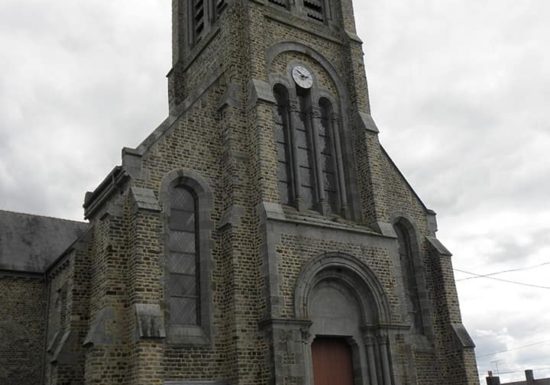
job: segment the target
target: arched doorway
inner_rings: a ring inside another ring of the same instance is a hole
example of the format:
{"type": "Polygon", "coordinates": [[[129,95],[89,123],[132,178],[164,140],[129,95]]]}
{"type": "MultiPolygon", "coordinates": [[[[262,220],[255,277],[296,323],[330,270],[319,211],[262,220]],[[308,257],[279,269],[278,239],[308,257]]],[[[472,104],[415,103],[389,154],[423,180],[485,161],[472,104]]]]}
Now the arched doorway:
{"type": "Polygon", "coordinates": [[[392,370],[391,348],[389,342],[388,330],[380,326],[388,323],[390,312],[388,302],[381,284],[369,268],[353,257],[345,254],[338,253],[323,255],[313,260],[303,268],[295,293],[295,308],[297,319],[308,320],[312,323],[308,328],[309,344],[304,346],[305,370],[309,373],[305,385],[340,385],[340,378],[336,379],[329,373],[338,373],[343,385],[394,385],[392,370]]]}
{"type": "Polygon", "coordinates": [[[317,337],[312,344],[312,353],[313,369],[314,385],[354,385],[353,367],[352,350],[344,338],[337,338],[317,337]]]}

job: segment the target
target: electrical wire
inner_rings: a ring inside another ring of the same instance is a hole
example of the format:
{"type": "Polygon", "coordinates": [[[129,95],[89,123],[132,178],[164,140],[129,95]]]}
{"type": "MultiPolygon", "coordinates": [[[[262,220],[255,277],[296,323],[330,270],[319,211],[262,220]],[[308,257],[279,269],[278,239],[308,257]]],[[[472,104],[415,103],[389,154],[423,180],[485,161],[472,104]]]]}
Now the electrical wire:
{"type": "Polygon", "coordinates": [[[494,277],[486,275],[478,274],[466,271],[459,269],[454,269],[455,271],[467,274],[474,276],[478,278],[484,278],[508,283],[513,284],[529,287],[550,290],[550,287],[520,282],[494,277]]]}
{"type": "Polygon", "coordinates": [[[550,340],[543,340],[545,341],[541,341],[513,348],[497,352],[486,354],[480,355],[476,355],[477,358],[487,357],[503,353],[505,353],[526,348],[534,346],[539,345],[545,344],[550,342],[550,340]]]}
{"type": "MultiPolygon", "coordinates": [[[[518,369],[516,370],[511,370],[503,371],[499,371],[499,375],[506,374],[521,373],[525,372],[525,369],[518,369]]],[[[535,372],[535,371],[548,370],[550,369],[550,367],[532,367],[534,368],[530,368],[527,370],[531,370],[535,372]]]]}
{"type": "Polygon", "coordinates": [[[544,266],[550,265],[550,262],[546,262],[537,265],[520,268],[505,270],[486,274],[482,274],[478,276],[474,276],[460,279],[456,280],[456,282],[469,280],[489,277],[506,273],[528,270],[544,266]]]}

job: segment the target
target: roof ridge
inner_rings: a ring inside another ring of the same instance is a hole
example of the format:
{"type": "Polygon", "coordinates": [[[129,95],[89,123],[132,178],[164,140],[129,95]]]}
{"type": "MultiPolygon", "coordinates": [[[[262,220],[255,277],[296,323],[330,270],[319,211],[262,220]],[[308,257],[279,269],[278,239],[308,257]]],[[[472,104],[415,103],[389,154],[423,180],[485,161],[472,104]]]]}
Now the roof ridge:
{"type": "Polygon", "coordinates": [[[87,224],[90,222],[73,220],[72,219],[60,218],[47,215],[34,214],[30,213],[22,212],[11,211],[11,210],[0,209],[0,213],[5,213],[21,215],[29,216],[33,217],[37,217],[56,220],[60,221],[71,222],[81,224],[87,224]]]}

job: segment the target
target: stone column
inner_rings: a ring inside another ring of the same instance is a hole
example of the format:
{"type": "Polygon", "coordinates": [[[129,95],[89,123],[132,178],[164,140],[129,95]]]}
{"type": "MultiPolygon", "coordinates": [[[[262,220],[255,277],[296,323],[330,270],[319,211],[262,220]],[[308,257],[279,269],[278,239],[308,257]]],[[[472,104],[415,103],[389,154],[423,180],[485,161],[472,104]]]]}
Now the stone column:
{"type": "Polygon", "coordinates": [[[309,113],[312,129],[312,143],[315,159],[315,170],[317,182],[316,188],[318,192],[319,199],[318,204],[319,208],[324,215],[328,213],[328,201],[325,190],[321,154],[321,150],[319,140],[319,135],[321,123],[321,110],[317,107],[311,107],[309,113]]]}
{"type": "Polygon", "coordinates": [[[162,275],[160,257],[161,247],[159,239],[161,225],[160,206],[153,190],[143,188],[131,187],[130,192],[133,208],[129,213],[127,227],[128,252],[127,256],[129,263],[126,271],[127,277],[128,301],[130,305],[127,315],[128,325],[128,333],[131,337],[129,346],[130,368],[129,378],[132,384],[141,385],[162,385],[162,374],[163,345],[166,334],[163,313],[160,306],[162,299],[163,288],[160,284],[162,275]]]}
{"type": "Polygon", "coordinates": [[[378,336],[378,341],[382,371],[383,385],[392,385],[392,379],[390,358],[388,337],[384,335],[378,336]]]}
{"type": "Polygon", "coordinates": [[[341,213],[346,219],[351,217],[348,201],[348,195],[344,169],[343,164],[344,162],[342,153],[343,149],[340,136],[341,130],[341,118],[337,113],[332,113],[330,117],[331,122],[330,127],[333,144],[334,152],[336,159],[336,170],[338,177],[339,197],[341,208],[340,206],[341,213]]]}
{"type": "Polygon", "coordinates": [[[302,198],[300,189],[301,185],[301,177],[298,163],[299,163],[298,159],[297,134],[296,128],[300,123],[300,108],[299,103],[295,100],[289,100],[290,108],[290,115],[289,113],[290,121],[290,130],[292,138],[292,164],[294,176],[293,186],[294,190],[294,195],[296,206],[299,210],[303,209],[304,203],[302,198]]]}
{"type": "Polygon", "coordinates": [[[368,369],[370,385],[379,385],[378,380],[377,369],[376,350],[376,342],[375,338],[371,336],[367,336],[365,339],[365,344],[366,348],[368,369]]]}
{"type": "Polygon", "coordinates": [[[260,326],[266,333],[266,337],[271,340],[273,348],[271,359],[271,378],[270,383],[276,384],[297,383],[306,385],[313,384],[312,375],[310,349],[312,336],[308,333],[312,322],[305,320],[275,319],[272,319],[261,322],[260,326]]]}

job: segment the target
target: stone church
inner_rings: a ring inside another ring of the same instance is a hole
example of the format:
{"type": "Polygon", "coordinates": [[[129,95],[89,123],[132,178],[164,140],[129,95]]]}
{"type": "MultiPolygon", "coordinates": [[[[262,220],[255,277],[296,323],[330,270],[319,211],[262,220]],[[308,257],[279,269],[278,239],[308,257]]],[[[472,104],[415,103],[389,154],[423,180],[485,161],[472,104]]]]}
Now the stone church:
{"type": "Polygon", "coordinates": [[[351,0],[173,0],[173,67],[168,75],[169,117],[136,148],[123,148],[121,166],[116,166],[84,201],[85,223],[0,211],[0,385],[473,385],[478,383],[473,343],[461,322],[450,253],[436,237],[436,214],[424,205],[379,143],[378,129],[371,116],[361,41],[357,36],[351,0]]]}

